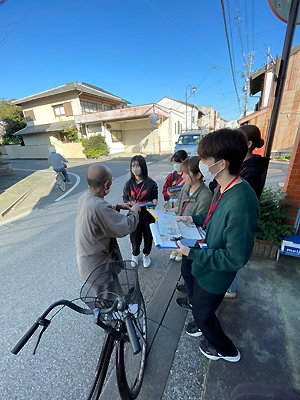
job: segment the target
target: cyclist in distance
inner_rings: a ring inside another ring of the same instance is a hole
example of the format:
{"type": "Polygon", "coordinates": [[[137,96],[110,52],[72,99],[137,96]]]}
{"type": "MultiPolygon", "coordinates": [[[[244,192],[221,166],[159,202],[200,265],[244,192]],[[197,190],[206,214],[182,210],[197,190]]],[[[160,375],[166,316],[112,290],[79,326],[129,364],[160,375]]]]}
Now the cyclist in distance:
{"type": "Polygon", "coordinates": [[[53,170],[58,173],[59,172],[61,172],[64,176],[67,184],[71,185],[73,183],[71,183],[65,168],[64,163],[68,163],[68,162],[61,154],[57,153],[56,154],[56,150],[53,145],[50,149],[50,154],[48,157],[48,162],[51,167],[52,165],[53,170]]]}

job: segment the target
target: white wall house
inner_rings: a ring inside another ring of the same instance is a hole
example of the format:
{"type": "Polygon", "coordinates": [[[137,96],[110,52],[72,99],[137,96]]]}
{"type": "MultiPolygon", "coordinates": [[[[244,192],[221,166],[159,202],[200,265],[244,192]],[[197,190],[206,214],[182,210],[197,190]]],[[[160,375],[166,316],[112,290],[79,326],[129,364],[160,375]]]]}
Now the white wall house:
{"type": "Polygon", "coordinates": [[[191,130],[197,130],[201,124],[201,117],[203,116],[203,112],[199,108],[190,103],[188,103],[178,100],[165,96],[163,99],[159,100],[157,104],[159,104],[169,109],[174,111],[178,111],[182,113],[184,121],[183,122],[181,128],[182,131],[191,130]]]}

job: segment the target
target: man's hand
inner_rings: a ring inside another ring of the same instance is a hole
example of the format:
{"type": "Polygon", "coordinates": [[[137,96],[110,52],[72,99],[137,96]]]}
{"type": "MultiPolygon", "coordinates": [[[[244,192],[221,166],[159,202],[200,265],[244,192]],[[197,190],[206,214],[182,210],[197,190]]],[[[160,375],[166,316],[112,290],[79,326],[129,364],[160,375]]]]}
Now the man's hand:
{"type": "Polygon", "coordinates": [[[131,210],[132,206],[132,204],[130,203],[124,203],[123,204],[119,204],[116,206],[120,209],[125,210],[131,210]]]}
{"type": "Polygon", "coordinates": [[[184,254],[182,255],[188,256],[189,252],[190,252],[190,248],[186,246],[183,246],[180,241],[177,241],[177,245],[180,247],[176,249],[177,253],[184,254]]]}
{"type": "Polygon", "coordinates": [[[139,204],[134,204],[131,209],[131,210],[135,211],[139,213],[141,212],[141,206],[140,208],[139,204]]]}
{"type": "Polygon", "coordinates": [[[192,217],[190,216],[179,216],[174,219],[178,222],[181,221],[187,224],[190,223],[194,222],[193,221],[192,217]]]}

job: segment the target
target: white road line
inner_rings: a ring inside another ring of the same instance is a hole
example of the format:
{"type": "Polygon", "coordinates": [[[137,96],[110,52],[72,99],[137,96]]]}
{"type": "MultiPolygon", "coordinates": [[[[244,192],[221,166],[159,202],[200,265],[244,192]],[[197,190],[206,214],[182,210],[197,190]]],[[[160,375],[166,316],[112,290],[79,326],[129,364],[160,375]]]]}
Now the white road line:
{"type": "Polygon", "coordinates": [[[80,177],[77,175],[73,173],[68,172],[68,175],[72,175],[76,177],[76,183],[65,193],[61,196],[54,201],[57,202],[61,200],[74,190],[79,184],[80,182],[80,177]]]}
{"type": "Polygon", "coordinates": [[[20,171],[36,172],[51,173],[55,172],[53,171],[45,170],[41,170],[25,169],[21,169],[13,168],[13,170],[20,171]]]}

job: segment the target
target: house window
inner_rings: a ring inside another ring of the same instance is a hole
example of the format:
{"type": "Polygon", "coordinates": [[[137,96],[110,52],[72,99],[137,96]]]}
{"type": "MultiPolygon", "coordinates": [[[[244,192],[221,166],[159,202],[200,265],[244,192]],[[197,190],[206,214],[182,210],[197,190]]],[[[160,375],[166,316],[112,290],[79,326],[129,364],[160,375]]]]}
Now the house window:
{"type": "Polygon", "coordinates": [[[123,142],[123,138],[122,131],[120,130],[111,130],[111,134],[112,140],[113,143],[118,142],[123,142]]]}
{"type": "Polygon", "coordinates": [[[113,106],[104,104],[104,111],[112,110],[113,108],[113,106]]]}
{"type": "Polygon", "coordinates": [[[102,130],[101,124],[96,124],[98,125],[87,125],[87,132],[90,134],[100,133],[102,130]]]}
{"type": "Polygon", "coordinates": [[[26,122],[30,122],[35,121],[35,117],[34,112],[33,110],[27,110],[23,112],[26,122]]]}
{"type": "Polygon", "coordinates": [[[100,104],[91,102],[83,101],[81,104],[82,112],[85,113],[92,113],[102,111],[102,105],[100,104]]]}
{"type": "Polygon", "coordinates": [[[53,105],[54,112],[56,116],[66,115],[65,114],[65,112],[64,105],[62,104],[54,106],[53,105]]]}

